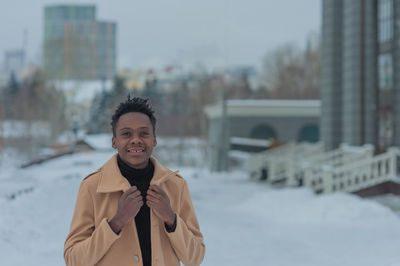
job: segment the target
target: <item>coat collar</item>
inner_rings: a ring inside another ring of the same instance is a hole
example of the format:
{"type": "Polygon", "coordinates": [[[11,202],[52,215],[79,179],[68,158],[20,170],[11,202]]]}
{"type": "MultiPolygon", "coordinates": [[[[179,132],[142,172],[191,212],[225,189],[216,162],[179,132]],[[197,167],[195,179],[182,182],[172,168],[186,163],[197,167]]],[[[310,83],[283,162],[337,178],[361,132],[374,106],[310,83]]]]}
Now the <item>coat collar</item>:
{"type": "MultiPolygon", "coordinates": [[[[100,180],[97,189],[97,193],[105,193],[121,191],[125,192],[127,190],[131,187],[127,179],[123,177],[118,166],[117,161],[117,153],[112,158],[105,163],[100,170],[100,180]]],[[[163,166],[153,157],[150,158],[154,165],[154,174],[150,184],[155,184],[159,185],[164,182],[170,177],[174,174],[178,173],[178,171],[174,172],[163,166]]]]}

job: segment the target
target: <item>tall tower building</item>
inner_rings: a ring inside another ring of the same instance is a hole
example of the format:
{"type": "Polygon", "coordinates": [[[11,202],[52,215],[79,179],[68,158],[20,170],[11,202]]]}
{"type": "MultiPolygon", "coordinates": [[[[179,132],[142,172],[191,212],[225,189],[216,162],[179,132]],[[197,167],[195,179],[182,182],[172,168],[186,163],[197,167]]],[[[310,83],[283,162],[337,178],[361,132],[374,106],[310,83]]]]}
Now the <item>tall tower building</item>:
{"type": "Polygon", "coordinates": [[[112,79],[116,72],[116,24],[113,22],[96,21],[96,7],[91,5],[87,6],[75,5],[57,5],[44,7],[44,24],[43,61],[46,72],[54,79],[93,80],[99,80],[112,79]]]}
{"type": "Polygon", "coordinates": [[[21,49],[7,51],[5,51],[4,62],[4,70],[8,73],[10,73],[19,74],[20,70],[24,67],[25,63],[25,51],[21,49]]]}
{"type": "Polygon", "coordinates": [[[400,39],[400,23],[394,23],[400,19],[400,2],[393,0],[322,0],[322,14],[321,89],[322,110],[321,125],[321,137],[328,150],[335,148],[343,142],[353,145],[374,144],[378,152],[384,151],[387,147],[400,144],[400,72],[395,70],[400,70],[400,42],[394,41],[400,39]]]}

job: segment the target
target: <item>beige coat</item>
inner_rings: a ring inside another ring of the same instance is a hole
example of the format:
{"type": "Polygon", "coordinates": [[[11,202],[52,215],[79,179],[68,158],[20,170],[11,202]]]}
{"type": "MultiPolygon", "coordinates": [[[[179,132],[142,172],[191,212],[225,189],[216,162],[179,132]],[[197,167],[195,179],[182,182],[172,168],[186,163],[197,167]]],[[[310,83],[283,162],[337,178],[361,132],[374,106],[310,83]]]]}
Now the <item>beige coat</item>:
{"type": "MultiPolygon", "coordinates": [[[[98,171],[85,178],[81,183],[68,237],[65,242],[64,251],[64,258],[68,266],[81,266],[98,265],[117,266],[142,265],[141,252],[138,237],[134,220],[123,228],[119,235],[115,234],[107,223],[117,213],[118,201],[123,192],[130,188],[130,184],[120,173],[115,155],[98,171]]],[[[152,266],[169,266],[180,265],[179,261],[186,265],[198,265],[202,262],[205,252],[205,247],[193,206],[186,181],[176,173],[164,167],[155,159],[151,158],[155,167],[154,174],[151,184],[157,184],[164,190],[169,197],[171,206],[177,215],[177,226],[175,232],[167,233],[163,222],[151,211],[150,213],[151,229],[152,266]]]]}

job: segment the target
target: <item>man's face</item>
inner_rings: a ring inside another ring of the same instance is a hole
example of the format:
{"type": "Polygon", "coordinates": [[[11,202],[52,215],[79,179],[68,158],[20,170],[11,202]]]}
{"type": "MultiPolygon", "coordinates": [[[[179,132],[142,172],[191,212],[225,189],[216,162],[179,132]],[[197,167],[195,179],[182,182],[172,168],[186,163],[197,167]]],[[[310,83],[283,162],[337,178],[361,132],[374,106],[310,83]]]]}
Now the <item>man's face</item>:
{"type": "Polygon", "coordinates": [[[148,116],[145,114],[137,112],[130,112],[120,116],[115,129],[115,135],[112,139],[112,148],[118,149],[118,153],[121,159],[130,166],[137,169],[144,169],[147,165],[153,149],[157,145],[156,137],[153,132],[153,127],[148,116]]]}

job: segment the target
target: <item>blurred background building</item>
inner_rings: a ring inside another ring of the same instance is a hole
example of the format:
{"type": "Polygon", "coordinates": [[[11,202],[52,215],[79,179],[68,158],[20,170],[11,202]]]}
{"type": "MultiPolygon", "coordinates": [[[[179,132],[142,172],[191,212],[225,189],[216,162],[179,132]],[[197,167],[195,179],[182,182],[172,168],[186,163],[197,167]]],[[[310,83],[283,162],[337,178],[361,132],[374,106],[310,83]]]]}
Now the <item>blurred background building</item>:
{"type": "Polygon", "coordinates": [[[5,51],[4,62],[4,68],[6,72],[12,73],[12,72],[16,74],[17,73],[24,67],[25,63],[25,51],[22,49],[19,49],[15,50],[5,51]]]}
{"type": "Polygon", "coordinates": [[[362,0],[350,1],[338,0],[334,1],[324,0],[322,7],[321,86],[322,113],[321,124],[321,135],[327,149],[333,149],[338,147],[340,143],[345,142],[351,145],[362,145],[366,143],[374,144],[377,152],[385,151],[387,147],[400,144],[400,72],[396,71],[400,66],[400,43],[395,41],[400,38],[400,25],[397,21],[400,17],[400,2],[391,0],[362,0]]]}
{"type": "Polygon", "coordinates": [[[22,74],[23,71],[26,65],[26,57],[25,50],[23,49],[16,49],[12,50],[9,50],[5,51],[4,56],[4,61],[2,66],[0,66],[0,86],[5,86],[12,76],[17,79],[21,78],[22,74]]]}
{"type": "Polygon", "coordinates": [[[276,100],[236,99],[226,101],[205,107],[204,111],[208,121],[209,164],[211,170],[218,171],[226,169],[228,162],[224,161],[228,156],[228,150],[238,150],[255,152],[278,146],[284,143],[295,142],[309,142],[314,143],[319,141],[320,100],[276,100]]]}
{"type": "Polygon", "coordinates": [[[112,79],[116,72],[116,23],[96,20],[96,7],[93,5],[53,5],[45,7],[44,14],[43,66],[46,72],[54,79],[91,80],[101,80],[112,79]]]}

